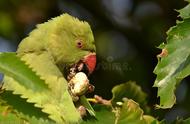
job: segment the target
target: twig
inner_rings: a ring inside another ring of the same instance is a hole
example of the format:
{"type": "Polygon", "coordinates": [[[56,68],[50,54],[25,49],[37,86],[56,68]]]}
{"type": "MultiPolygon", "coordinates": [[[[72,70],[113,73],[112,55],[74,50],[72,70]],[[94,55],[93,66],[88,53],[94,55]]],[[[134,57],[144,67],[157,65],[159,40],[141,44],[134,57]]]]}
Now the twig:
{"type": "Polygon", "coordinates": [[[89,98],[88,101],[89,101],[96,104],[102,104],[107,106],[111,106],[111,101],[109,100],[103,99],[101,96],[95,95],[94,98],[89,98]]]}

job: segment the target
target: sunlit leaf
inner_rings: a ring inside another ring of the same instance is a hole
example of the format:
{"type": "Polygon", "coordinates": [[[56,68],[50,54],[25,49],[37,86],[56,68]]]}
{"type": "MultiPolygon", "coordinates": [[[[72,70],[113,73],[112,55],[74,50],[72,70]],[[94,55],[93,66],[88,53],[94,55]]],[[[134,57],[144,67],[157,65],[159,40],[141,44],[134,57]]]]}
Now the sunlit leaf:
{"type": "MultiPolygon", "coordinates": [[[[30,68],[13,53],[1,53],[0,56],[0,71],[4,73],[5,75],[3,89],[10,91],[13,91],[13,94],[17,94],[21,95],[21,98],[27,99],[27,102],[32,103],[34,103],[34,106],[37,107],[42,108],[42,111],[49,114],[49,117],[58,123],[76,123],[80,120],[80,116],[75,107],[72,101],[72,99],[70,95],[67,90],[67,83],[63,77],[57,77],[52,75],[48,75],[48,77],[43,79],[46,81],[44,81],[40,78],[43,78],[38,76],[33,72],[37,70],[31,70],[32,66],[30,66],[30,68]]],[[[49,66],[50,66],[49,69],[54,69],[53,73],[57,72],[53,65],[48,61],[44,61],[45,63],[46,64],[38,62],[36,61],[42,61],[46,59],[46,55],[38,56],[34,55],[32,56],[31,54],[30,59],[31,61],[35,60],[37,65],[44,64],[42,65],[49,64],[49,65],[44,66],[45,68],[49,66]]],[[[38,68],[42,71],[44,71],[43,68],[38,68]]]]}
{"type": "Polygon", "coordinates": [[[88,120],[82,122],[82,124],[159,124],[159,123],[154,117],[147,115],[143,115],[143,111],[139,106],[137,103],[132,100],[125,100],[123,103],[123,105],[116,107],[112,110],[111,107],[105,106],[97,106],[97,104],[95,108],[94,108],[96,112],[96,119],[92,119],[88,120]]]}
{"type": "MultiPolygon", "coordinates": [[[[154,71],[154,72],[157,76],[156,80],[154,83],[154,87],[158,87],[158,95],[160,98],[160,105],[158,105],[158,107],[163,108],[170,108],[174,105],[176,101],[175,92],[176,87],[180,82],[183,79],[189,75],[190,75],[190,24],[190,17],[189,19],[187,15],[189,15],[190,11],[187,11],[183,9],[178,11],[182,13],[179,15],[183,17],[181,18],[187,18],[182,21],[177,23],[177,25],[171,28],[170,29],[167,33],[168,35],[167,39],[167,43],[163,49],[168,52],[163,57],[161,53],[160,55],[160,59],[154,71]]],[[[187,7],[188,8],[189,4],[187,7]]]]}
{"type": "Polygon", "coordinates": [[[10,76],[19,82],[25,87],[27,88],[31,88],[35,90],[36,91],[40,91],[47,90],[48,88],[48,87],[44,82],[44,81],[39,78],[40,77],[36,75],[28,66],[24,64],[24,62],[19,59],[16,55],[15,53],[0,53],[0,72],[1,72],[9,76],[10,76]],[[27,76],[23,75],[26,74],[27,74],[27,76]]]}
{"type": "Polygon", "coordinates": [[[129,82],[115,86],[112,90],[113,96],[112,101],[115,105],[116,106],[114,110],[115,116],[116,117],[115,124],[127,124],[125,123],[134,124],[156,124],[160,123],[153,117],[148,115],[143,115],[143,111],[140,107],[138,103],[128,98],[133,98],[140,103],[142,103],[143,104],[146,100],[146,95],[138,85],[137,86],[135,82],[129,82]]]}
{"type": "Polygon", "coordinates": [[[190,16],[190,4],[188,5],[182,9],[181,9],[177,11],[181,14],[179,16],[185,19],[185,18],[189,18],[190,16]]]}
{"type": "Polygon", "coordinates": [[[126,97],[127,98],[132,99],[140,104],[144,105],[145,103],[146,105],[147,99],[147,95],[146,93],[142,91],[141,87],[136,84],[136,83],[132,81],[128,81],[130,82],[125,83],[115,86],[112,90],[113,95],[112,100],[112,104],[116,104],[116,102],[118,102],[122,101],[122,99],[126,97]]]}
{"type": "Polygon", "coordinates": [[[152,117],[147,115],[143,115],[143,110],[139,107],[138,103],[137,103],[130,99],[124,99],[123,105],[121,107],[117,107],[115,112],[116,114],[116,119],[115,124],[128,124],[126,123],[133,124],[159,124],[159,123],[156,119],[152,117]]]}
{"type": "Polygon", "coordinates": [[[159,122],[153,117],[148,115],[144,115],[143,112],[144,111],[140,108],[139,104],[134,101],[130,99],[125,98],[130,96],[131,95],[139,101],[143,103],[145,101],[141,99],[146,98],[146,96],[144,92],[142,92],[141,88],[133,82],[129,82],[127,83],[121,84],[116,86],[112,89],[113,95],[112,101],[113,105],[109,106],[98,106],[96,105],[94,109],[95,109],[96,113],[96,120],[88,120],[83,122],[82,124],[125,124],[159,124],[159,122]],[[136,96],[141,96],[144,98],[140,99],[136,96]],[[132,95],[132,91],[134,91],[134,95],[132,95]],[[129,93],[127,93],[126,89],[128,90],[129,93]],[[131,86],[132,90],[129,90],[130,88],[131,86]]]}
{"type": "Polygon", "coordinates": [[[2,106],[4,102],[4,105],[10,107],[8,108],[12,108],[9,110],[14,110],[14,114],[15,112],[16,114],[19,118],[24,118],[25,120],[32,119],[32,117],[36,118],[36,120],[41,120],[39,119],[46,120],[51,120],[48,118],[48,114],[42,112],[40,108],[36,108],[33,103],[29,103],[24,99],[20,98],[20,96],[18,95],[11,94],[13,93],[9,91],[2,91],[4,92],[0,93],[0,100],[2,101],[2,105],[1,103],[2,106]]]}

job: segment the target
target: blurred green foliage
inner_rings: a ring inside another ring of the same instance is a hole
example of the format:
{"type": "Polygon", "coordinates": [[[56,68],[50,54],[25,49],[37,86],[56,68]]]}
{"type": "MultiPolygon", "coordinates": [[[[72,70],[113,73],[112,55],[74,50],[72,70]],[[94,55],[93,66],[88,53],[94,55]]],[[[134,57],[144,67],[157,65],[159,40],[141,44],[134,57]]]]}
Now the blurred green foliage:
{"type": "MultiPolygon", "coordinates": [[[[95,93],[107,98],[111,98],[111,90],[113,86],[131,80],[136,81],[149,96],[148,104],[153,106],[154,104],[158,103],[158,99],[156,99],[156,88],[151,88],[155,79],[155,75],[152,73],[157,61],[156,55],[162,52],[156,48],[161,42],[165,41],[166,36],[166,32],[171,26],[175,25],[175,21],[178,14],[174,9],[179,9],[185,6],[187,3],[182,0],[114,0],[96,0],[92,1],[70,0],[53,0],[55,1],[47,0],[0,0],[0,50],[7,46],[1,44],[8,43],[17,46],[22,39],[33,29],[34,29],[36,24],[44,22],[51,18],[59,15],[65,12],[77,17],[80,19],[88,21],[92,27],[96,42],[98,59],[97,69],[91,77],[91,82],[96,86],[95,93]]],[[[190,109],[189,105],[190,101],[190,91],[188,87],[189,78],[186,78],[181,85],[182,88],[177,88],[177,100],[179,99],[178,104],[171,110],[157,110],[154,114],[155,117],[166,118],[166,120],[172,121],[175,117],[172,116],[190,116],[190,109]]]]}

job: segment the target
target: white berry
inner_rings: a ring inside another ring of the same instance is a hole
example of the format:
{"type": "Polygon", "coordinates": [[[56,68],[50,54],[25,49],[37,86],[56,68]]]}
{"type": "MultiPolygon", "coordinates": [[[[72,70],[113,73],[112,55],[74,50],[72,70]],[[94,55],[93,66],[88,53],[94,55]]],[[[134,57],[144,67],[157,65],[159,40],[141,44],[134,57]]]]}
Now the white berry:
{"type": "Polygon", "coordinates": [[[70,81],[69,83],[73,84],[73,88],[71,88],[72,93],[76,95],[82,95],[87,91],[89,86],[89,82],[88,78],[85,73],[81,72],[78,72],[70,81]]]}

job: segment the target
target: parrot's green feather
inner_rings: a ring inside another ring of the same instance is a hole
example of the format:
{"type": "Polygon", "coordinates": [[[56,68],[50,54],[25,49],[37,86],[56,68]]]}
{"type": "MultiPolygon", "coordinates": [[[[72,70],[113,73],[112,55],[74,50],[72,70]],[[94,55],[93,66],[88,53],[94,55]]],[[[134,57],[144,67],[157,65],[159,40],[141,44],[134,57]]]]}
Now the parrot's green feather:
{"type": "Polygon", "coordinates": [[[44,51],[48,51],[52,56],[55,61],[56,65],[58,63],[74,63],[81,59],[83,57],[90,52],[95,52],[95,47],[94,38],[90,27],[88,23],[86,22],[80,21],[76,18],[72,17],[68,14],[64,14],[60,16],[55,18],[54,18],[47,22],[43,24],[39,24],[36,29],[31,32],[29,36],[22,41],[18,48],[17,53],[21,56],[26,53],[36,52],[39,53],[44,51]],[[80,49],[75,46],[78,44],[76,44],[79,39],[83,42],[84,48],[80,49]]]}
{"type": "Polygon", "coordinates": [[[67,80],[63,77],[67,77],[62,73],[63,68],[58,65],[66,65],[66,66],[74,64],[90,53],[95,51],[95,45],[93,35],[90,27],[88,23],[79,20],[67,14],[64,14],[60,16],[52,19],[47,22],[37,25],[37,28],[35,29],[21,42],[17,51],[17,55],[35,72],[39,75],[41,79],[45,80],[46,84],[48,84],[50,91],[45,92],[35,92],[31,89],[26,88],[12,78],[5,75],[3,89],[14,91],[14,94],[20,94],[22,98],[27,98],[29,102],[35,103],[35,106],[42,108],[43,112],[50,114],[50,118],[60,123],[78,123],[81,118],[74,105],[71,97],[68,91],[67,80]],[[82,41],[83,47],[78,49],[77,45],[77,41],[82,41]]]}

